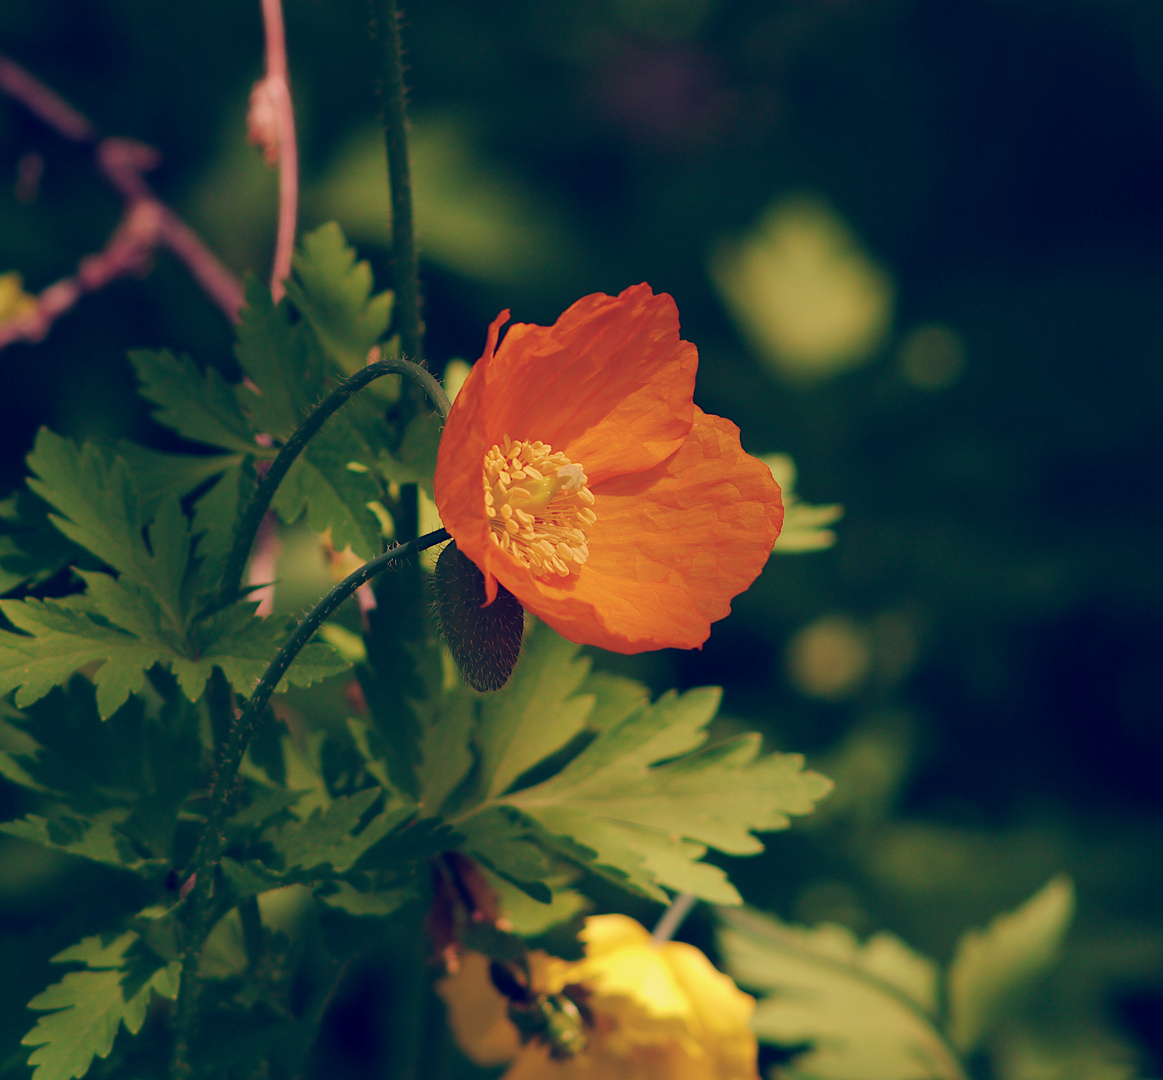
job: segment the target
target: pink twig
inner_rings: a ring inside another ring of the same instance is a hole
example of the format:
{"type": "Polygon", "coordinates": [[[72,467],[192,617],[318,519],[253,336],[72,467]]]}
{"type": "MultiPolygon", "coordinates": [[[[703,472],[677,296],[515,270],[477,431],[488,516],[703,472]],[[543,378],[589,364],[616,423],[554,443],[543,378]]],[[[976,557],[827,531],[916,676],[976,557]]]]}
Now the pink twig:
{"type": "Polygon", "coordinates": [[[245,301],[241,283],[178,216],[156,196],[143,176],[159,162],[157,150],[128,138],[101,137],[89,120],[20,66],[0,54],[0,90],[24,106],[42,122],[68,141],[92,146],[96,167],[126,202],[124,216],[104,249],[81,260],[77,273],[51,285],[38,295],[35,312],[0,325],[0,348],[17,341],[41,341],[57,319],[74,306],[83,295],[98,290],[117,278],[146,273],[152,252],[160,246],[169,250],[185,265],[202,289],[233,323],[245,301]]]}
{"type": "Polygon", "coordinates": [[[252,91],[248,123],[250,140],[262,148],[266,162],[279,168],[279,204],[276,248],[271,277],[271,296],[277,303],[284,294],[284,282],[290,274],[297,219],[298,179],[297,147],[292,100],[289,85],[284,23],[281,0],[261,0],[265,35],[265,74],[252,91]]]}

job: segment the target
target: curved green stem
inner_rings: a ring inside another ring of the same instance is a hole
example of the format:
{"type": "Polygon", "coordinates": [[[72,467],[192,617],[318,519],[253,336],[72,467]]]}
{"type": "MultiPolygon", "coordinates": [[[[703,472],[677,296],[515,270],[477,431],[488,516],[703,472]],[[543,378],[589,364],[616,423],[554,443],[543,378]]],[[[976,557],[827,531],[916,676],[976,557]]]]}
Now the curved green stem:
{"type": "Polygon", "coordinates": [[[246,750],[273,693],[285,672],[325,620],[357,589],[400,558],[423,551],[450,538],[443,528],[410,542],[396,546],[360,567],[322,598],[298,626],[276,656],[235,719],[215,773],[210,794],[210,810],[192,861],[190,908],[187,943],[183,958],[176,1014],[177,1037],[172,1073],[175,1080],[183,1080],[191,1074],[189,1054],[196,1013],[196,987],[201,949],[209,932],[214,867],[225,843],[224,826],[230,810],[235,779],[246,750]]]}
{"type": "Polygon", "coordinates": [[[286,442],[256,487],[245,510],[224,568],[216,603],[220,607],[232,602],[239,593],[243,572],[258,530],[278,487],[301,452],[330,416],[357,392],[369,383],[387,374],[403,374],[414,380],[429,396],[443,419],[447,415],[451,405],[440,384],[431,373],[419,365],[400,358],[387,358],[367,365],[345,380],[325,398],[286,442]]]}

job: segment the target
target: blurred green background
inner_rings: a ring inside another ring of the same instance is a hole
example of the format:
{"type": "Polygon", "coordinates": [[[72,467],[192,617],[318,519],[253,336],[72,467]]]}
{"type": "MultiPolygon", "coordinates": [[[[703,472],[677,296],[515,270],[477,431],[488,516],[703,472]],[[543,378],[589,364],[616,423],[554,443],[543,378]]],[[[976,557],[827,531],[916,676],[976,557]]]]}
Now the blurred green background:
{"type": "MultiPolygon", "coordinates": [[[[833,550],[776,558],[701,651],[598,660],[664,688],[716,683],[726,687],[724,726],[758,727],[776,748],[802,751],[839,786],[820,814],[730,868],[748,900],[788,918],[887,929],[944,961],[960,931],[1018,903],[1060,869],[1078,882],[1079,914],[1054,981],[981,1067],[1003,1080],[1163,1074],[1163,725],[1160,721],[1163,272],[1163,4],[1153,0],[524,0],[435,0],[404,6],[430,365],[479,355],[488,321],[507,306],[518,321],[549,322],[577,297],[643,281],[672,294],[701,360],[696,400],[739,424],[750,452],[791,454],[805,502],[845,506],[833,550]]],[[[135,137],[162,151],[155,186],[235,270],[267,275],[273,243],[275,179],[244,139],[247,95],[262,66],[258,0],[172,5],[133,0],[0,5],[0,49],[60,92],[106,133],[135,137]]],[[[0,398],[0,496],[18,484],[36,427],[173,446],[130,392],[129,347],[175,347],[231,372],[230,329],[171,257],[160,254],[151,273],[86,299],[41,344],[5,350],[0,398]]],[[[301,143],[304,229],[336,217],[388,286],[386,181],[364,1],[286,0],[291,72],[301,143]]],[[[0,98],[0,266],[39,291],[104,244],[121,206],[84,157],[0,98]]],[[[72,866],[4,840],[0,853],[0,1005],[5,1057],[30,1023],[21,1005],[49,981],[45,957],[125,903],[113,873],[72,866]]],[[[337,1075],[374,1075],[383,994],[369,972],[332,1023],[337,1075]]],[[[0,806],[6,818],[25,806],[5,785],[0,806]]]]}

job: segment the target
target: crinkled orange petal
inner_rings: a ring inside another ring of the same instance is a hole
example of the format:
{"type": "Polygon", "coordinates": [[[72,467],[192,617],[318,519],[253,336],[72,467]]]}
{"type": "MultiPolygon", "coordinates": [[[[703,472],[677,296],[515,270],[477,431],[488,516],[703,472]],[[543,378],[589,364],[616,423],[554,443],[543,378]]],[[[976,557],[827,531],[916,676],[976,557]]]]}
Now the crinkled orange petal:
{"type": "Polygon", "coordinates": [[[485,353],[473,368],[448,419],[447,431],[467,421],[468,412],[480,412],[487,449],[507,435],[516,440],[540,440],[582,464],[592,485],[612,475],[648,469],[673,453],[685,438],[693,419],[693,393],[698,351],[680,338],[677,308],[669,294],[655,295],[647,284],[627,288],[617,297],[594,293],[572,304],[551,327],[515,323],[495,348],[497,323],[492,324],[485,353]]]}
{"type": "Polygon", "coordinates": [[[701,646],[710,634],[710,624],[728,615],[732,598],[747,588],[762,571],[783,523],[781,492],[766,465],[742,451],[738,428],[728,420],[703,413],[696,405],[690,435],[675,455],[647,472],[615,477],[592,486],[598,522],[587,529],[589,557],[578,573],[565,580],[537,577],[490,541],[482,512],[471,549],[446,515],[444,521],[466,555],[515,594],[524,606],[570,640],[622,653],[701,646]]]}

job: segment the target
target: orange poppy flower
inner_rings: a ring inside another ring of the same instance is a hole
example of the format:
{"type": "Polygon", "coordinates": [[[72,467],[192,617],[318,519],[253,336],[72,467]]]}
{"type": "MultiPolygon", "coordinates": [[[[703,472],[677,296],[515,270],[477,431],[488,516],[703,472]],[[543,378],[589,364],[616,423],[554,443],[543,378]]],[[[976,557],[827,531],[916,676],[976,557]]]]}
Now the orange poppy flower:
{"type": "Polygon", "coordinates": [[[435,477],[436,503],[447,531],[484,576],[489,604],[501,583],[530,611],[572,641],[622,653],[702,646],[713,622],[729,614],[731,599],[749,586],[762,570],[783,522],[780,490],[767,466],[742,451],[736,425],[703,412],[692,402],[698,351],[679,336],[678,312],[672,298],[641,283],[614,297],[595,293],[576,302],[550,327],[517,323],[497,345],[506,310],[490,325],[485,350],[455,400],[440,443],[435,477]]]}

